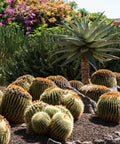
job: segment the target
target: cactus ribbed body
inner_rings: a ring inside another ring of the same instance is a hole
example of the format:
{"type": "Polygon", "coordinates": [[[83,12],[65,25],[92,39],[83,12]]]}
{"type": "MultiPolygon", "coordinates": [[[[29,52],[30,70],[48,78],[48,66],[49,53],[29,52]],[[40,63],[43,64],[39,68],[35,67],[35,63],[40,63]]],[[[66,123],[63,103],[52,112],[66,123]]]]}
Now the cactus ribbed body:
{"type": "Polygon", "coordinates": [[[0,115],[0,144],[8,144],[10,140],[10,127],[9,123],[4,117],[0,115]]]}
{"type": "Polygon", "coordinates": [[[117,85],[117,82],[115,74],[111,71],[106,69],[101,69],[97,71],[92,74],[91,78],[91,82],[94,84],[99,85],[103,85],[107,87],[114,87],[112,86],[117,85]]]}
{"type": "Polygon", "coordinates": [[[71,86],[68,80],[64,77],[60,75],[56,75],[58,76],[50,76],[46,78],[50,80],[51,80],[59,87],[63,89],[67,89],[66,88],[71,86]]]}
{"type": "Polygon", "coordinates": [[[97,103],[97,113],[99,117],[103,120],[107,122],[112,122],[119,123],[120,121],[120,92],[109,92],[107,93],[103,93],[105,94],[101,95],[97,103]]]}
{"type": "Polygon", "coordinates": [[[120,86],[120,73],[114,72],[115,76],[116,74],[117,85],[120,86]]]}
{"type": "Polygon", "coordinates": [[[64,140],[68,138],[71,134],[73,129],[73,123],[68,116],[69,115],[64,114],[64,113],[59,112],[55,114],[52,118],[50,125],[50,131],[49,129],[51,137],[58,140],[64,140]]]}
{"type": "Polygon", "coordinates": [[[34,101],[35,100],[39,100],[40,98],[40,96],[45,90],[46,89],[50,87],[55,86],[55,83],[52,81],[45,78],[41,78],[37,77],[33,82],[31,86],[30,87],[29,93],[32,95],[34,101]]]}
{"type": "Polygon", "coordinates": [[[38,112],[34,114],[31,120],[32,126],[33,129],[35,133],[42,135],[43,135],[47,134],[48,130],[51,120],[51,119],[47,113],[43,112],[38,112]]]}
{"type": "Polygon", "coordinates": [[[46,112],[50,117],[51,118],[52,118],[54,114],[60,111],[60,109],[55,106],[51,105],[47,105],[49,106],[46,106],[44,112],[46,112]]]}
{"type": "Polygon", "coordinates": [[[68,110],[69,110],[75,119],[78,119],[82,114],[84,110],[84,105],[82,101],[78,95],[74,92],[70,90],[69,89],[67,93],[63,95],[64,98],[63,102],[63,106],[64,104],[68,110]]]}
{"type": "Polygon", "coordinates": [[[14,123],[20,123],[24,122],[23,117],[25,110],[29,104],[30,105],[32,102],[32,98],[30,94],[25,90],[21,87],[16,85],[9,85],[7,88],[3,97],[2,103],[1,107],[2,105],[2,114],[6,117],[9,122],[14,123]]]}
{"type": "Polygon", "coordinates": [[[79,89],[79,93],[80,92],[85,95],[86,95],[87,91],[92,87],[93,87],[93,84],[88,84],[83,86],[79,89]]]}
{"type": "Polygon", "coordinates": [[[70,85],[75,88],[79,91],[79,90],[83,85],[84,84],[80,81],[76,80],[73,80],[69,81],[70,85]]]}
{"type": "Polygon", "coordinates": [[[86,96],[90,97],[91,99],[97,102],[100,96],[105,93],[108,92],[110,92],[110,89],[105,86],[99,85],[94,85],[86,92],[86,96]]]}
{"type": "Polygon", "coordinates": [[[34,131],[32,127],[32,123],[30,123],[32,122],[28,123],[26,129],[26,133],[32,135],[34,134],[34,131]]]}
{"type": "Polygon", "coordinates": [[[24,120],[26,124],[30,123],[31,121],[32,116],[36,113],[42,111],[44,111],[44,109],[47,105],[47,104],[39,100],[32,102],[32,105],[28,106],[25,111],[24,116],[24,120]]]}
{"type": "Polygon", "coordinates": [[[61,88],[55,87],[51,87],[47,89],[42,93],[41,97],[40,95],[40,100],[41,100],[49,104],[56,105],[58,105],[62,103],[63,97],[64,96],[62,96],[64,92],[61,88]]]}

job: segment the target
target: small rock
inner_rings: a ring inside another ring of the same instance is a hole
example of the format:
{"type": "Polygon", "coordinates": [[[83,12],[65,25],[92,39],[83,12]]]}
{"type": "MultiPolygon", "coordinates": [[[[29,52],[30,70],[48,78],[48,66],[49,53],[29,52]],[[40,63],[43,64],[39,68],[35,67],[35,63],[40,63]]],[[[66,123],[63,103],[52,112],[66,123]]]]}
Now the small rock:
{"type": "Polygon", "coordinates": [[[103,135],[103,139],[106,141],[109,140],[113,140],[113,136],[108,134],[107,135],[103,135]]]}
{"type": "Polygon", "coordinates": [[[61,142],[55,141],[53,139],[49,138],[47,142],[47,144],[63,144],[61,142]]]}
{"type": "Polygon", "coordinates": [[[90,141],[85,141],[83,142],[81,143],[83,144],[94,144],[90,141]]]}
{"type": "Polygon", "coordinates": [[[115,131],[114,133],[118,135],[119,137],[120,135],[120,131],[115,131]]]}
{"type": "Polygon", "coordinates": [[[77,144],[82,144],[82,142],[78,140],[74,143],[77,144]]]}
{"type": "Polygon", "coordinates": [[[100,139],[96,140],[94,140],[94,144],[105,144],[106,142],[104,140],[100,139]]]}
{"type": "Polygon", "coordinates": [[[76,144],[74,141],[72,142],[65,142],[65,144],[76,144]]]}

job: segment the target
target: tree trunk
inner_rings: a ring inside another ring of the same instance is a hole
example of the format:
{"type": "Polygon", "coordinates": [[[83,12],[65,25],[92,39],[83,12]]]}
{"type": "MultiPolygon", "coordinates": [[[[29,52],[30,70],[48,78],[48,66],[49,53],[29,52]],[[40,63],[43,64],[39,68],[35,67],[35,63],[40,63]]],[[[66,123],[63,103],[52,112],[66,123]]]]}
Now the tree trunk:
{"type": "Polygon", "coordinates": [[[89,83],[90,73],[89,64],[84,55],[82,53],[81,58],[81,75],[82,83],[84,84],[88,84],[89,83]]]}

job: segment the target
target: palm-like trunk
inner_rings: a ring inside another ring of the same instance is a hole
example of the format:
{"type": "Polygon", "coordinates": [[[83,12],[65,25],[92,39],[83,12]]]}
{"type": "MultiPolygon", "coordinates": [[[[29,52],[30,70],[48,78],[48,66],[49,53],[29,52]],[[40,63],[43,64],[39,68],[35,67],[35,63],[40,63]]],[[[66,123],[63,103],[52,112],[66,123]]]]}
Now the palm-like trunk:
{"type": "Polygon", "coordinates": [[[88,84],[89,83],[90,73],[89,64],[84,55],[81,55],[81,75],[82,83],[84,84],[88,84]]]}

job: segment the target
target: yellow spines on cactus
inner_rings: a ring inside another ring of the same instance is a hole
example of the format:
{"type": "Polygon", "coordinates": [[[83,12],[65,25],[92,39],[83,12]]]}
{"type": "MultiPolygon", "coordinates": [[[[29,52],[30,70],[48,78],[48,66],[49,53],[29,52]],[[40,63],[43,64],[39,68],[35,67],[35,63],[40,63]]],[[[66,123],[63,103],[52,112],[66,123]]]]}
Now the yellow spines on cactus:
{"type": "Polygon", "coordinates": [[[66,106],[66,108],[70,111],[74,118],[74,119],[78,119],[82,114],[84,110],[84,105],[80,97],[74,92],[70,90],[66,90],[66,92],[63,96],[63,103],[62,104],[66,106]]]}
{"type": "Polygon", "coordinates": [[[54,82],[45,78],[43,78],[37,77],[37,79],[36,77],[34,81],[33,81],[31,86],[30,87],[29,93],[32,95],[34,101],[35,100],[39,100],[40,96],[45,90],[46,89],[53,86],[56,86],[54,82]]]}
{"type": "Polygon", "coordinates": [[[51,137],[57,140],[62,140],[62,141],[67,139],[71,134],[73,129],[73,123],[70,119],[67,114],[60,112],[57,113],[53,116],[51,121],[49,130],[50,134],[51,137]]]}
{"type": "Polygon", "coordinates": [[[51,120],[51,119],[47,113],[45,112],[38,112],[34,114],[31,120],[32,126],[33,129],[35,133],[42,135],[46,135],[48,133],[49,127],[51,120]]]}
{"type": "Polygon", "coordinates": [[[0,114],[2,109],[1,106],[3,97],[3,93],[0,89],[0,114]]]}
{"type": "Polygon", "coordinates": [[[40,101],[41,100],[49,104],[56,105],[58,105],[62,103],[63,98],[62,94],[63,95],[64,92],[65,91],[60,88],[55,86],[56,87],[51,87],[45,90],[40,97],[40,101]]]}
{"type": "Polygon", "coordinates": [[[94,85],[92,84],[88,84],[84,85],[79,89],[79,93],[80,92],[85,95],[86,95],[86,92],[94,85]]]}
{"type": "Polygon", "coordinates": [[[47,79],[51,80],[59,87],[63,89],[67,89],[65,88],[70,87],[70,84],[68,80],[64,77],[60,75],[55,75],[57,76],[48,76],[47,79]]]}
{"type": "Polygon", "coordinates": [[[116,72],[112,72],[116,75],[117,85],[120,86],[120,73],[116,72]]]}
{"type": "Polygon", "coordinates": [[[117,82],[115,74],[111,71],[106,69],[101,69],[99,70],[98,70],[91,75],[91,82],[94,84],[99,85],[103,85],[107,87],[114,87],[112,86],[117,85],[117,82]]]}
{"type": "Polygon", "coordinates": [[[10,140],[10,126],[8,121],[1,115],[0,116],[0,144],[8,144],[10,140]]]}
{"type": "Polygon", "coordinates": [[[106,92],[108,93],[103,93],[105,94],[101,95],[97,103],[97,113],[98,117],[107,122],[112,122],[119,123],[120,121],[120,92],[106,92]]]}
{"type": "Polygon", "coordinates": [[[31,122],[31,119],[33,115],[37,112],[44,111],[44,110],[47,105],[47,104],[39,100],[35,100],[37,101],[33,101],[31,105],[27,107],[24,113],[24,122],[27,124],[31,122]]]}
{"type": "Polygon", "coordinates": [[[93,85],[92,87],[87,90],[86,95],[87,96],[91,98],[93,100],[97,102],[100,96],[105,93],[108,92],[110,92],[110,89],[105,86],[101,85],[93,85]]]}
{"type": "Polygon", "coordinates": [[[20,123],[24,122],[23,117],[25,110],[26,109],[28,105],[32,104],[32,98],[30,94],[25,90],[21,87],[16,85],[9,85],[6,90],[4,94],[1,107],[2,107],[2,114],[6,117],[9,122],[14,123],[20,123]]]}
{"type": "Polygon", "coordinates": [[[79,90],[83,85],[84,84],[80,81],[76,80],[73,80],[69,81],[70,85],[75,88],[79,91],[79,90]]]}

